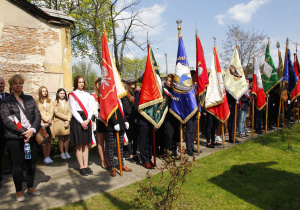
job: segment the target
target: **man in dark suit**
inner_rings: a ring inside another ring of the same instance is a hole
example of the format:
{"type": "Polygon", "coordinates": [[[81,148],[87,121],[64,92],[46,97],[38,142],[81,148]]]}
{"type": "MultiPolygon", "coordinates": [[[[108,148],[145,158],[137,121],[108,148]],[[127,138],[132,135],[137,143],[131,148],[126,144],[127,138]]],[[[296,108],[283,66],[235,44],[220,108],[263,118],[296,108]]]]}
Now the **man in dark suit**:
{"type": "MultiPolygon", "coordinates": [[[[4,154],[5,147],[7,142],[4,137],[4,125],[0,115],[0,187],[1,189],[2,173],[2,161],[4,154]]],[[[10,95],[11,94],[7,94],[9,93],[4,92],[5,86],[5,81],[1,76],[0,79],[0,106],[1,104],[1,100],[6,97],[10,95]]],[[[6,172],[5,170],[5,174],[8,174],[12,172],[12,161],[11,156],[9,153],[10,163],[10,167],[6,172]]]]}

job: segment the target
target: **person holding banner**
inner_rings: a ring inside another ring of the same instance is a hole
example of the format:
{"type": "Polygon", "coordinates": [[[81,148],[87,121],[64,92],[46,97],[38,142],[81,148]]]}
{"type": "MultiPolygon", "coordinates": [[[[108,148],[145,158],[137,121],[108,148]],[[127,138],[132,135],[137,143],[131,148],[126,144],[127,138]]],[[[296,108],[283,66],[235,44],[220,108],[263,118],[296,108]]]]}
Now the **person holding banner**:
{"type": "MultiPolygon", "coordinates": [[[[176,145],[180,140],[180,123],[178,119],[172,114],[171,114],[169,110],[166,115],[165,120],[162,126],[163,126],[164,130],[164,140],[163,145],[164,151],[164,155],[167,156],[172,155],[170,156],[176,157],[178,156],[177,151],[176,145]]],[[[165,84],[164,87],[164,94],[167,95],[166,100],[166,102],[169,108],[171,102],[172,96],[173,83],[174,79],[174,75],[172,74],[168,74],[166,78],[165,84]]]]}
{"type": "Polygon", "coordinates": [[[127,95],[125,96],[121,99],[124,109],[124,115],[126,115],[126,119],[127,119],[130,126],[126,133],[128,136],[128,141],[127,150],[129,154],[129,161],[139,163],[139,159],[136,154],[137,153],[138,141],[138,134],[137,136],[138,131],[138,127],[136,123],[135,124],[136,113],[134,110],[134,102],[135,100],[134,95],[137,90],[136,85],[136,80],[134,79],[127,79],[126,82],[127,95]]]}
{"type": "Polygon", "coordinates": [[[93,133],[91,124],[91,120],[93,113],[93,106],[90,93],[85,92],[86,86],[83,76],[76,76],[74,80],[74,91],[69,94],[69,103],[72,114],[72,118],[70,124],[70,143],[76,144],[76,154],[77,160],[79,164],[80,169],[79,171],[82,176],[92,175],[93,172],[88,166],[89,147],[88,149],[89,144],[93,144],[95,141],[93,133]]]}
{"type": "Polygon", "coordinates": [[[114,146],[116,142],[116,133],[119,132],[119,142],[121,157],[121,163],[123,165],[118,168],[122,167],[122,171],[131,172],[132,170],[124,165],[123,144],[123,140],[124,134],[127,129],[129,129],[129,123],[127,122],[126,115],[124,115],[123,111],[123,107],[122,103],[120,99],[118,99],[118,107],[114,114],[111,117],[108,122],[107,130],[108,136],[108,156],[111,169],[110,175],[113,177],[117,176],[116,175],[116,166],[114,160],[114,146]]]}
{"type": "Polygon", "coordinates": [[[37,196],[42,194],[33,187],[36,167],[36,159],[38,151],[38,145],[35,139],[35,134],[40,129],[41,117],[40,112],[32,96],[26,95],[23,93],[24,77],[18,74],[13,76],[8,80],[9,84],[12,89],[12,94],[1,101],[1,117],[5,126],[5,136],[7,140],[7,144],[11,153],[13,161],[13,179],[16,191],[16,200],[20,202],[25,200],[22,189],[23,168],[26,163],[27,181],[27,192],[32,195],[37,196]],[[29,142],[31,149],[31,159],[25,159],[24,144],[29,142]]]}

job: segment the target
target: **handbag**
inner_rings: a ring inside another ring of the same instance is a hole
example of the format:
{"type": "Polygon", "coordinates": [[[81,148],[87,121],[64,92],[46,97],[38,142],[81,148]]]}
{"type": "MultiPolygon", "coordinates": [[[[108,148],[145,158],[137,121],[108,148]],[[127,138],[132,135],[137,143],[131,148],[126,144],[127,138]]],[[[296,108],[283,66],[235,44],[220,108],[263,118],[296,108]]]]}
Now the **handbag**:
{"type": "MultiPolygon", "coordinates": [[[[49,136],[45,129],[42,127],[41,126],[39,130],[36,134],[36,140],[39,145],[40,145],[44,144],[49,136]]],[[[29,121],[31,123],[29,119],[30,119],[27,114],[27,113],[22,106],[18,101],[16,101],[16,105],[21,109],[26,117],[29,121]]]]}
{"type": "Polygon", "coordinates": [[[39,145],[43,145],[46,141],[49,136],[45,129],[42,127],[41,127],[37,133],[36,136],[36,140],[39,145]]]}

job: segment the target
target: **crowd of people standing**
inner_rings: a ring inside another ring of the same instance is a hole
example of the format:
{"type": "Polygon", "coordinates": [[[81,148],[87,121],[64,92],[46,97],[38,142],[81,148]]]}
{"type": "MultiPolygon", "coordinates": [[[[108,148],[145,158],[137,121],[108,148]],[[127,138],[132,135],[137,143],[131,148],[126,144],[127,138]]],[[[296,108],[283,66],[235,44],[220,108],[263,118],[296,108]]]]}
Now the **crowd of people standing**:
{"type": "MultiPolygon", "coordinates": [[[[100,96],[101,78],[97,78],[94,83],[94,91],[91,95],[86,90],[85,79],[81,75],[74,78],[74,91],[68,95],[63,88],[58,88],[54,102],[50,99],[47,87],[41,86],[38,91],[38,99],[34,101],[33,97],[23,93],[24,78],[20,75],[14,75],[8,81],[11,93],[4,92],[5,86],[4,78],[0,78],[1,115],[0,126],[0,163],[2,163],[4,149],[7,144],[11,164],[10,168],[12,172],[16,190],[16,201],[25,201],[22,188],[23,170],[26,169],[27,192],[35,196],[40,196],[40,192],[33,188],[36,160],[39,146],[35,140],[35,136],[41,127],[50,135],[42,146],[44,164],[50,164],[54,161],[50,158],[52,140],[57,136],[60,155],[62,159],[72,158],[69,152],[69,142],[75,145],[75,152],[79,167],[79,173],[83,176],[93,175],[93,171],[89,166],[89,146],[96,142],[101,163],[101,167],[109,171],[112,177],[116,176],[118,168],[128,172],[133,171],[124,164],[124,153],[128,154],[127,160],[137,163],[148,169],[155,168],[152,161],[153,151],[153,135],[155,135],[157,156],[161,158],[178,157],[178,145],[180,138],[180,122],[168,111],[161,127],[154,132],[153,125],[138,112],[140,90],[135,79],[122,80],[124,86],[127,90],[127,95],[118,101],[118,107],[110,119],[107,126],[101,121],[100,112],[100,96]],[[122,166],[115,163],[115,147],[117,133],[119,137],[119,144],[122,159],[117,162],[122,166]],[[30,143],[31,153],[31,159],[25,158],[24,144],[30,143]],[[17,126],[17,121],[21,123],[21,127],[17,126]],[[136,155],[139,150],[140,157],[136,155]],[[13,122],[11,116],[15,117],[13,122]],[[123,141],[124,137],[128,141],[123,141]]],[[[238,102],[237,125],[240,138],[245,138],[250,130],[251,122],[251,115],[255,114],[255,132],[262,135],[265,124],[265,110],[255,109],[255,113],[251,113],[251,80],[246,78],[250,89],[237,101],[227,93],[228,102],[231,113],[227,123],[226,132],[229,137],[228,142],[234,143],[235,112],[234,107],[238,102]]],[[[210,113],[205,110],[205,103],[201,105],[199,100],[199,111],[192,116],[185,125],[186,155],[193,156],[198,150],[193,146],[200,137],[197,133],[197,117],[200,118],[201,134],[202,138],[206,138],[206,147],[213,148],[222,140],[220,131],[221,123],[210,113]]],[[[279,101],[278,87],[269,92],[269,110],[268,125],[270,129],[277,124],[278,105],[279,101]]],[[[171,101],[174,75],[168,74],[162,87],[164,100],[169,105],[171,101]]],[[[287,99],[285,116],[287,120],[291,120],[291,104],[287,99]]],[[[190,71],[194,82],[196,71],[190,71]]],[[[2,177],[2,167],[0,167],[0,188],[2,177]]],[[[144,76],[142,76],[137,80],[141,84],[144,76]]],[[[238,139],[235,143],[240,143],[238,139]]]]}

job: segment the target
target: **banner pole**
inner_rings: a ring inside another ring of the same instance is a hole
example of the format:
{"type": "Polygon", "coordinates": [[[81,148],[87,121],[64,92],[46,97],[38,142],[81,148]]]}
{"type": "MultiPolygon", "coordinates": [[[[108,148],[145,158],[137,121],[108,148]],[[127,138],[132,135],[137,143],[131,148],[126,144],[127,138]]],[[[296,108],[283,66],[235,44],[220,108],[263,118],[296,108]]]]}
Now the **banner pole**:
{"type": "Polygon", "coordinates": [[[265,126],[265,133],[267,133],[268,117],[268,100],[269,98],[267,94],[266,97],[267,98],[266,105],[266,117],[265,121],[266,119],[265,126]]]}
{"type": "Polygon", "coordinates": [[[235,113],[234,126],[234,144],[236,141],[236,125],[237,111],[237,102],[236,100],[235,107],[235,113]]]}
{"type": "Polygon", "coordinates": [[[226,124],[222,122],[222,140],[223,148],[225,148],[225,144],[224,131],[224,124],[226,124]]]}
{"type": "Polygon", "coordinates": [[[153,153],[154,161],[153,165],[154,163],[154,168],[156,168],[156,149],[155,134],[155,129],[153,126],[153,153]]]}
{"type": "Polygon", "coordinates": [[[199,135],[200,131],[199,126],[200,128],[200,119],[199,115],[200,111],[198,109],[197,123],[197,150],[199,155],[200,153],[200,139],[199,135]]]}
{"type": "MultiPolygon", "coordinates": [[[[255,102],[253,94],[252,95],[252,117],[251,115],[252,119],[252,124],[251,122],[252,132],[251,136],[253,139],[254,133],[254,104],[255,102]]],[[[253,57],[253,76],[254,74],[254,63],[255,59],[254,56],[253,57]]],[[[253,51],[253,55],[254,55],[254,50],[253,51]]]]}
{"type": "MultiPolygon", "coordinates": [[[[123,175],[122,168],[122,162],[120,148],[120,146],[119,133],[120,132],[116,131],[117,144],[118,154],[119,164],[119,168],[121,176],[123,175]]],[[[117,115],[115,111],[115,117],[117,120],[117,115]]]]}
{"type": "Polygon", "coordinates": [[[183,145],[181,144],[183,144],[182,140],[183,136],[182,123],[180,123],[180,149],[181,161],[183,161],[183,145]]]}

